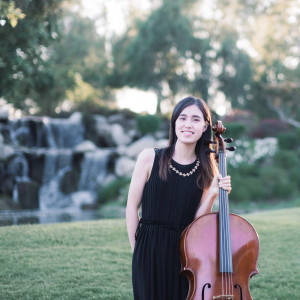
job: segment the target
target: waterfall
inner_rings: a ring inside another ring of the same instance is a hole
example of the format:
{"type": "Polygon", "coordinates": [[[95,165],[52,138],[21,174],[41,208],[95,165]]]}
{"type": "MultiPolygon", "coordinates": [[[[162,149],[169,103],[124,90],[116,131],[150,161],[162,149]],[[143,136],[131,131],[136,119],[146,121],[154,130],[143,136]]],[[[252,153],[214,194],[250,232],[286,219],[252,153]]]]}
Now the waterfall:
{"type": "Polygon", "coordinates": [[[82,170],[80,179],[79,184],[79,190],[91,190],[95,191],[97,185],[101,184],[106,174],[106,167],[108,160],[109,155],[111,150],[105,150],[97,149],[96,151],[90,152],[85,153],[84,159],[82,165],[82,170]]]}
{"type": "Polygon", "coordinates": [[[86,152],[81,166],[81,177],[80,175],[78,191],[79,192],[73,193],[72,198],[73,205],[76,207],[80,206],[82,203],[86,204],[90,204],[94,202],[97,198],[97,188],[102,182],[106,175],[106,171],[107,167],[108,159],[111,152],[110,150],[104,150],[98,149],[91,152],[86,152]]]}
{"type": "Polygon", "coordinates": [[[27,205],[30,200],[34,198],[35,207],[39,207],[41,211],[43,211],[66,208],[70,209],[79,208],[84,204],[93,204],[97,198],[97,190],[106,175],[106,167],[111,150],[103,150],[95,147],[94,151],[81,150],[77,150],[76,146],[84,141],[84,128],[82,122],[82,117],[80,113],[74,113],[68,118],[63,119],[46,117],[29,117],[20,119],[10,120],[7,128],[9,133],[10,143],[17,148],[16,153],[9,163],[6,171],[14,181],[14,187],[12,191],[13,197],[15,202],[19,202],[22,197],[22,205],[27,205]]]}
{"type": "Polygon", "coordinates": [[[71,168],[72,156],[72,150],[70,149],[56,150],[58,149],[51,149],[47,151],[46,150],[45,155],[44,170],[42,178],[42,185],[39,192],[40,209],[45,210],[53,208],[64,208],[70,206],[70,197],[62,193],[60,189],[60,183],[61,179],[65,172],[71,168]]]}
{"type": "Polygon", "coordinates": [[[81,113],[75,113],[67,119],[56,119],[45,117],[43,119],[44,130],[46,131],[47,140],[49,148],[71,148],[75,146],[84,140],[84,129],[82,125],[81,118],[81,113]]]}
{"type": "Polygon", "coordinates": [[[110,150],[104,150],[98,149],[94,151],[83,153],[83,158],[80,167],[80,177],[78,181],[78,186],[77,190],[69,194],[66,194],[61,191],[61,183],[66,172],[74,170],[74,154],[71,149],[51,149],[46,152],[45,158],[43,180],[43,184],[40,189],[39,195],[40,201],[40,209],[44,210],[62,208],[75,208],[80,209],[83,204],[90,204],[94,203],[97,197],[97,186],[99,186],[103,180],[106,174],[106,169],[110,150]]]}
{"type": "Polygon", "coordinates": [[[84,127],[83,127],[80,113],[75,113],[66,119],[62,119],[46,117],[29,117],[10,121],[9,132],[10,130],[10,138],[13,145],[20,146],[38,148],[51,148],[55,149],[70,148],[75,147],[76,145],[84,140],[84,127]]]}

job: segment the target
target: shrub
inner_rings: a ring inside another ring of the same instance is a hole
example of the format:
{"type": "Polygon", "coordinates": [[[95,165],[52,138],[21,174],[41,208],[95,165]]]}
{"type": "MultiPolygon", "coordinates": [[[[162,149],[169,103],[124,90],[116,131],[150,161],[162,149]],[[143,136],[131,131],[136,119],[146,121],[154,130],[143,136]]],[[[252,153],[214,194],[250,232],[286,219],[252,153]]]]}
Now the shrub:
{"type": "Polygon", "coordinates": [[[295,166],[300,166],[300,159],[298,154],[296,153],[298,152],[287,150],[280,150],[279,152],[278,150],[274,157],[274,165],[284,169],[289,169],[295,166]]]}
{"type": "Polygon", "coordinates": [[[295,150],[299,148],[300,130],[294,130],[294,131],[282,133],[278,134],[278,142],[280,149],[293,150],[295,150]]]}
{"type": "Polygon", "coordinates": [[[235,202],[239,202],[258,201],[264,199],[266,195],[266,192],[262,182],[260,178],[259,177],[247,176],[233,176],[232,179],[232,185],[233,189],[229,196],[229,198],[233,200],[235,202]]]}
{"type": "Polygon", "coordinates": [[[137,119],[137,125],[138,129],[142,135],[144,135],[150,133],[154,133],[159,129],[161,121],[160,117],[156,115],[151,115],[147,114],[149,115],[139,115],[137,119]]]}
{"type": "Polygon", "coordinates": [[[245,123],[237,122],[230,122],[232,123],[227,123],[225,127],[226,127],[226,132],[225,130],[224,136],[226,133],[226,137],[236,139],[234,140],[239,139],[245,134],[246,130],[247,127],[245,123]]]}
{"type": "Polygon", "coordinates": [[[297,190],[298,190],[296,182],[290,178],[289,174],[289,170],[281,168],[277,166],[270,166],[262,169],[261,174],[261,179],[266,191],[266,196],[270,199],[285,199],[297,194],[297,190]]]}
{"type": "Polygon", "coordinates": [[[279,133],[283,133],[288,131],[290,127],[286,124],[276,119],[265,119],[260,122],[260,124],[251,132],[252,137],[258,138],[273,137],[277,137],[279,133]]]}
{"type": "Polygon", "coordinates": [[[129,184],[130,182],[130,178],[125,177],[121,177],[111,182],[102,188],[98,196],[98,202],[102,204],[110,201],[114,201],[117,200],[124,190],[128,191],[129,184]]]}

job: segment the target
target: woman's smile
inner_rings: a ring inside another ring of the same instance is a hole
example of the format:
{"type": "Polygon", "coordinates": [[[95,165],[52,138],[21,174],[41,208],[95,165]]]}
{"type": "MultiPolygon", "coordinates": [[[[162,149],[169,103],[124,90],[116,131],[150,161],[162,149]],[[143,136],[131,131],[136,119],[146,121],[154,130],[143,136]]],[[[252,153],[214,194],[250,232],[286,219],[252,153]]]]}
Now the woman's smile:
{"type": "Polygon", "coordinates": [[[200,109],[195,105],[191,105],[182,110],[182,111],[175,123],[175,130],[178,140],[184,143],[195,143],[201,138],[202,134],[206,129],[207,127],[205,123],[203,115],[200,109]]]}

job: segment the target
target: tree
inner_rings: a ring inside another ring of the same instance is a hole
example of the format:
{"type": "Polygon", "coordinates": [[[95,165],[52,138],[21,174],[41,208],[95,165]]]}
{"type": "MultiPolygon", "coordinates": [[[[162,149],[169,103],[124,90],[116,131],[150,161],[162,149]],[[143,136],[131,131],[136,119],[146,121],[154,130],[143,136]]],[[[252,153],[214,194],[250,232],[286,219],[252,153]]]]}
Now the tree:
{"type": "Polygon", "coordinates": [[[219,63],[221,67],[221,73],[217,76],[219,85],[218,90],[222,91],[226,97],[227,100],[230,101],[232,107],[237,108],[246,108],[248,95],[251,95],[252,71],[251,61],[249,55],[242,50],[237,47],[238,35],[236,31],[231,31],[225,33],[224,35],[220,36],[219,41],[221,46],[218,52],[217,50],[217,62],[219,59],[219,63]]]}
{"type": "Polygon", "coordinates": [[[36,95],[47,87],[47,92],[53,88],[53,77],[51,72],[45,64],[46,47],[58,37],[59,31],[57,21],[61,13],[61,8],[62,0],[24,0],[22,1],[5,1],[5,3],[13,2],[18,11],[25,15],[24,19],[19,18],[17,24],[13,23],[14,27],[10,23],[9,14],[4,18],[5,24],[0,27],[0,37],[1,41],[0,48],[1,57],[0,70],[0,97],[4,97],[8,102],[13,103],[16,108],[26,109],[26,99],[30,99],[37,100],[36,95]]]}
{"type": "Polygon", "coordinates": [[[276,2],[269,6],[264,15],[257,17],[257,23],[261,30],[252,36],[252,43],[257,49],[258,56],[254,63],[256,72],[254,79],[256,83],[254,91],[258,97],[254,97],[253,101],[260,115],[262,104],[272,113],[276,115],[280,120],[294,127],[300,127],[299,94],[300,83],[300,48],[296,45],[300,45],[300,12],[296,9],[299,5],[299,1],[290,0],[283,2],[276,2]]]}
{"type": "Polygon", "coordinates": [[[77,104],[84,101],[91,101],[98,102],[104,98],[112,99],[110,90],[106,88],[106,77],[107,63],[104,38],[99,36],[96,31],[95,20],[83,17],[79,13],[71,12],[71,8],[80,0],[51,0],[47,1],[29,0],[13,1],[18,12],[23,12],[26,18],[19,18],[16,26],[12,27],[8,21],[4,26],[0,26],[0,39],[6,42],[0,44],[1,59],[0,64],[0,96],[25,112],[36,112],[48,114],[53,114],[58,107],[66,98],[66,93],[77,104]],[[78,100],[78,95],[85,96],[78,100]]]}
{"type": "MultiPolygon", "coordinates": [[[[206,43],[194,37],[191,25],[189,20],[184,14],[183,1],[179,0],[173,1],[165,0],[162,5],[151,13],[146,21],[138,21],[135,28],[130,28],[127,33],[116,42],[113,50],[114,64],[115,62],[114,71],[109,81],[117,87],[127,85],[140,88],[146,90],[153,90],[157,95],[158,102],[157,107],[157,112],[161,112],[161,102],[166,98],[172,99],[180,92],[187,90],[192,86],[195,74],[190,74],[189,63],[194,65],[195,61],[193,56],[198,54],[202,51],[201,47],[208,47],[206,43]],[[196,52],[191,52],[192,48],[196,52]],[[119,48],[123,49],[122,53],[119,48]]],[[[201,55],[199,59],[201,64],[201,55]]]]}
{"type": "MultiPolygon", "coordinates": [[[[244,51],[251,55],[251,83],[246,85],[247,89],[243,97],[244,104],[240,106],[252,110],[262,118],[269,117],[277,117],[282,121],[286,122],[294,126],[299,123],[300,117],[296,103],[299,96],[300,66],[300,49],[298,45],[300,44],[300,23],[299,0],[275,1],[268,1],[262,2],[257,0],[251,1],[225,1],[218,1],[218,6],[216,12],[224,17],[220,20],[226,27],[236,28],[238,36],[236,40],[244,51]]],[[[243,68],[239,67],[237,69],[238,76],[244,76],[243,68]]],[[[241,104],[231,100],[232,107],[241,104]]],[[[235,48],[229,48],[230,52],[236,52],[235,48]]],[[[232,100],[232,94],[227,98],[232,100]]]]}
{"type": "Polygon", "coordinates": [[[77,12],[71,11],[68,6],[64,11],[63,16],[59,23],[61,27],[61,37],[54,42],[48,49],[49,56],[48,63],[52,69],[56,69],[56,73],[60,72],[65,75],[60,77],[64,80],[69,80],[64,84],[67,98],[72,101],[74,106],[85,106],[84,102],[97,104],[108,105],[108,101],[113,102],[114,99],[111,91],[107,86],[107,79],[108,61],[105,46],[105,38],[97,33],[95,21],[87,17],[83,17],[77,12]]]}
{"type": "Polygon", "coordinates": [[[18,21],[19,20],[24,18],[25,16],[25,14],[23,14],[20,8],[16,8],[14,2],[9,2],[1,1],[0,4],[0,14],[1,26],[4,26],[7,21],[8,21],[13,28],[17,25],[18,21]]]}

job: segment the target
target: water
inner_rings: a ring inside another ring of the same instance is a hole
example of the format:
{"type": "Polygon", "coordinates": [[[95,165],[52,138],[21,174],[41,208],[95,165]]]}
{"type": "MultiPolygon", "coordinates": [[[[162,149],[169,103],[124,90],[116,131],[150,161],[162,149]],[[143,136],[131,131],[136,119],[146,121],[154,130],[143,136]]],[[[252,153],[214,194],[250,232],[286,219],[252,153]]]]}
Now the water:
{"type": "Polygon", "coordinates": [[[38,210],[30,210],[12,211],[14,210],[6,211],[0,211],[0,226],[22,225],[25,224],[46,224],[66,222],[87,221],[103,219],[101,218],[105,217],[97,210],[88,210],[68,209],[50,210],[46,211],[38,210]]]}

